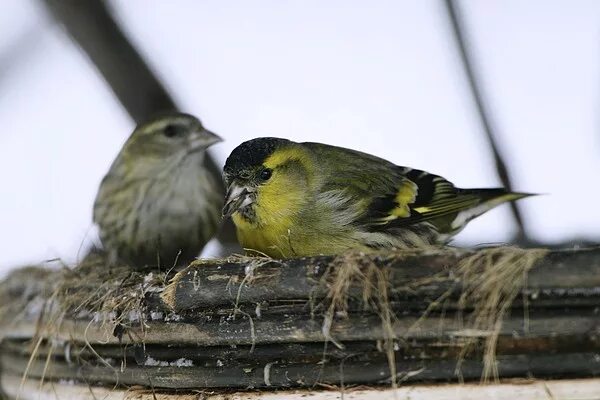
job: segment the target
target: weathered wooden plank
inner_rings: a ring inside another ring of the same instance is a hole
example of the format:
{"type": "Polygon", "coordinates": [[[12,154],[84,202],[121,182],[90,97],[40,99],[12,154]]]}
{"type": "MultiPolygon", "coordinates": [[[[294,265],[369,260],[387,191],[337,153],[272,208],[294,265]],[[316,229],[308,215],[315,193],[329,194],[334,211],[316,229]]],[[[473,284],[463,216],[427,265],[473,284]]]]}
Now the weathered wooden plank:
{"type": "MultiPolygon", "coordinates": [[[[69,364],[53,361],[48,368],[44,359],[33,360],[29,365],[27,378],[44,378],[48,380],[73,379],[83,382],[111,385],[142,385],[158,388],[256,388],[279,387],[309,387],[319,383],[334,385],[345,384],[390,384],[389,366],[385,355],[381,354],[378,358],[368,358],[359,354],[356,360],[350,357],[340,362],[301,364],[281,362],[272,362],[261,365],[252,364],[236,367],[201,367],[188,363],[183,366],[129,366],[111,369],[101,366],[69,364]]],[[[534,353],[525,355],[506,355],[497,357],[498,372],[503,378],[528,376],[543,377],[587,377],[600,375],[600,360],[595,353],[580,353],[552,354],[534,353]]],[[[436,381],[456,381],[457,360],[397,359],[395,364],[398,376],[403,382],[436,381]]],[[[483,361],[465,358],[460,365],[460,374],[463,379],[479,379],[483,369],[483,361]]],[[[28,364],[27,358],[4,354],[0,358],[6,371],[14,374],[24,371],[28,364]]]]}
{"type": "MultiPolygon", "coordinates": [[[[115,345],[93,344],[93,351],[85,344],[69,342],[51,345],[47,343],[37,347],[35,353],[38,358],[52,357],[74,362],[99,364],[99,357],[112,360],[113,365],[117,366],[123,363],[143,365],[148,359],[170,362],[183,358],[188,359],[199,365],[234,365],[252,362],[261,362],[280,361],[284,359],[289,362],[318,362],[324,358],[338,360],[357,354],[376,354],[382,352],[381,341],[363,341],[343,342],[344,348],[324,343],[291,343],[250,345],[204,346],[162,344],[115,345]]],[[[538,352],[559,353],[600,351],[600,342],[594,333],[577,335],[515,336],[499,336],[495,354],[500,355],[538,352]]],[[[445,340],[436,338],[427,340],[397,340],[395,348],[399,357],[407,357],[441,359],[456,358],[463,348],[464,342],[458,338],[445,340]]],[[[25,357],[30,357],[33,347],[21,341],[4,341],[0,347],[1,351],[8,352],[25,357]]],[[[472,351],[474,358],[479,356],[480,350],[472,351]]]]}
{"type": "MultiPolygon", "coordinates": [[[[323,333],[323,318],[306,315],[290,315],[279,317],[250,318],[243,315],[238,315],[234,318],[225,316],[217,319],[208,319],[203,322],[189,323],[184,322],[168,323],[153,321],[145,322],[143,326],[139,322],[125,328],[121,339],[113,335],[116,325],[109,323],[92,323],[85,321],[64,320],[52,333],[54,339],[84,343],[94,343],[111,344],[122,343],[171,344],[205,346],[240,344],[324,342],[326,338],[323,333]]],[[[505,320],[500,330],[500,335],[513,336],[574,335],[591,333],[600,331],[600,318],[594,309],[575,309],[559,314],[555,310],[533,311],[525,318],[521,312],[505,320]]],[[[391,325],[397,338],[418,339],[471,336],[486,336],[489,332],[473,331],[456,315],[449,313],[443,315],[435,315],[425,318],[410,316],[396,318],[391,325]]],[[[379,315],[350,315],[346,318],[337,318],[331,327],[330,336],[340,341],[379,340],[386,337],[379,315]]],[[[27,339],[34,337],[39,328],[33,323],[20,323],[4,334],[4,338],[27,339]]]]}
{"type": "MultiPolygon", "coordinates": [[[[235,303],[256,303],[276,299],[311,299],[325,297],[327,288],[320,282],[335,262],[335,257],[312,257],[314,258],[279,260],[255,260],[251,262],[232,262],[215,264],[207,261],[189,267],[177,275],[166,289],[163,297],[170,307],[178,311],[229,306],[235,303]]],[[[461,294],[457,278],[451,271],[460,261],[475,252],[456,249],[452,251],[447,249],[408,255],[397,253],[382,255],[365,255],[360,258],[360,263],[370,263],[389,270],[389,289],[392,296],[436,296],[454,287],[456,295],[461,294]],[[415,281],[433,278],[430,284],[414,285],[415,281]]],[[[529,293],[542,292],[565,296],[570,289],[572,297],[600,297],[600,248],[582,250],[559,250],[551,251],[533,267],[528,276],[526,289],[529,293]]],[[[349,297],[361,297],[364,287],[357,285],[350,288],[349,297]]]]}
{"type": "MultiPolygon", "coordinates": [[[[411,380],[452,380],[457,358],[466,342],[475,339],[462,364],[464,379],[479,379],[482,369],[482,343],[492,335],[491,326],[499,327],[497,344],[492,353],[497,355],[500,376],[593,376],[599,373],[597,355],[600,349],[600,249],[550,252],[530,270],[524,287],[518,282],[502,324],[472,324],[472,307],[458,301],[463,291],[456,265],[474,252],[458,250],[409,254],[365,255],[356,259],[321,257],[302,260],[286,260],[240,259],[238,264],[193,266],[180,273],[169,287],[173,297],[179,289],[182,299],[189,295],[188,302],[173,315],[161,300],[162,279],[146,279],[143,274],[127,275],[127,285],[121,286],[123,276],[105,287],[120,289],[106,294],[86,280],[82,270],[82,286],[75,289],[82,298],[89,296],[88,291],[101,301],[107,296],[135,296],[135,309],[96,314],[83,309],[75,320],[71,315],[52,322],[56,314],[51,312],[38,319],[41,307],[29,307],[26,316],[0,326],[0,337],[4,338],[3,374],[23,372],[31,347],[19,348],[18,340],[30,340],[41,334],[58,344],[51,355],[48,345],[42,344],[30,371],[34,377],[42,373],[46,357],[50,356],[52,368],[46,368],[46,376],[52,379],[88,379],[93,382],[132,384],[171,388],[231,386],[232,382],[241,387],[266,385],[265,372],[272,386],[307,385],[325,377],[323,382],[341,382],[340,368],[344,370],[344,383],[382,383],[390,361],[380,343],[392,336],[397,340],[395,363],[400,372],[410,371],[411,380]],[[384,270],[389,292],[384,302],[394,315],[388,318],[389,329],[384,328],[377,291],[381,286],[374,285],[368,302],[362,297],[364,286],[360,279],[350,285],[348,306],[327,315],[330,277],[353,261],[371,272],[384,270]],[[341,347],[328,344],[327,364],[322,364],[324,343],[331,338],[341,347]],[[111,359],[114,370],[97,362],[97,355],[111,359]],[[428,309],[442,293],[450,294],[446,301],[428,309]],[[178,368],[168,363],[182,363],[190,366],[178,368]],[[334,316],[330,329],[325,316],[334,316]],[[122,360],[126,361],[124,370],[120,370],[122,360]],[[61,345],[68,342],[69,350],[61,345]]],[[[37,295],[34,290],[24,299],[40,306],[49,294],[37,295]]],[[[103,310],[114,310],[100,302],[103,310]]],[[[490,302],[492,310],[501,303],[490,302]]]]}

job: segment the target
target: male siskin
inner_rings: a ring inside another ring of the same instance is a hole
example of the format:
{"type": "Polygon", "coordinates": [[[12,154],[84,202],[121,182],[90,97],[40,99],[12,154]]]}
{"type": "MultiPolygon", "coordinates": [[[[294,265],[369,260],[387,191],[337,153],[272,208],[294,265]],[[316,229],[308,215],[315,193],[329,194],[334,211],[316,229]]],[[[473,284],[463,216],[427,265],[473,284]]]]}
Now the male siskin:
{"type": "Polygon", "coordinates": [[[174,113],[158,117],[138,126],[128,139],[102,181],[94,204],[93,219],[99,228],[101,243],[111,262],[121,261],[137,267],[164,265],[168,267],[193,260],[216,231],[220,220],[220,212],[223,202],[223,195],[221,187],[204,165],[206,149],[214,143],[221,141],[220,137],[204,128],[198,119],[188,114],[174,113]]]}
{"type": "Polygon", "coordinates": [[[240,243],[244,248],[258,251],[273,257],[311,256],[321,254],[337,254],[349,249],[369,250],[376,249],[408,248],[445,243],[472,219],[500,204],[529,196],[523,193],[511,193],[502,188],[486,189],[459,189],[442,177],[420,170],[399,166],[377,157],[354,150],[317,143],[299,143],[277,138],[258,138],[243,143],[233,150],[224,167],[224,177],[228,188],[223,215],[232,217],[240,243]]]}

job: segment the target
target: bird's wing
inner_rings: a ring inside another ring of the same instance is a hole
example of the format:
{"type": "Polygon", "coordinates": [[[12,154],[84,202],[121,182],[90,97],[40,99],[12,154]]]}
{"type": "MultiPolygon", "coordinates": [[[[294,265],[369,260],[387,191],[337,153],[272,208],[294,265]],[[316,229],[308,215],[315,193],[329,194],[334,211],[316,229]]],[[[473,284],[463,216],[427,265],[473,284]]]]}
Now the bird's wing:
{"type": "Polygon", "coordinates": [[[454,229],[449,226],[459,212],[473,208],[481,202],[482,198],[475,193],[469,193],[456,188],[452,183],[441,177],[421,170],[398,166],[395,175],[397,180],[387,189],[387,193],[381,193],[375,194],[361,222],[370,230],[383,231],[395,229],[422,222],[428,222],[435,226],[439,232],[448,232],[454,229]]]}
{"type": "Polygon", "coordinates": [[[355,223],[367,230],[385,232],[424,222],[431,223],[439,233],[449,233],[459,230],[471,219],[503,202],[523,197],[525,195],[509,193],[503,189],[459,189],[443,177],[420,170],[399,166],[371,155],[347,149],[315,144],[310,143],[318,154],[325,171],[329,171],[327,181],[322,187],[341,191],[361,204],[362,210],[355,223]]]}

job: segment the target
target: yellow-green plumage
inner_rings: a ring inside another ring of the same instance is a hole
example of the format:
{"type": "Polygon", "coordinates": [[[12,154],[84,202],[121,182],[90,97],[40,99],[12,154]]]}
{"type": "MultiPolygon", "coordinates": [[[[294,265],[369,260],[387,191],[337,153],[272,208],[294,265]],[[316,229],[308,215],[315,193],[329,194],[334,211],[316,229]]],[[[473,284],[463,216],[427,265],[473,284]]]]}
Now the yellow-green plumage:
{"type": "Polygon", "coordinates": [[[229,157],[224,168],[225,179],[229,190],[223,215],[231,215],[237,228],[239,243],[245,248],[259,251],[273,257],[307,256],[321,254],[335,254],[350,249],[406,248],[444,242],[463,228],[469,220],[502,203],[528,196],[522,193],[510,193],[503,189],[459,189],[443,178],[426,172],[396,165],[380,158],[353,150],[316,143],[298,143],[276,138],[259,138],[240,144],[229,157]]]}

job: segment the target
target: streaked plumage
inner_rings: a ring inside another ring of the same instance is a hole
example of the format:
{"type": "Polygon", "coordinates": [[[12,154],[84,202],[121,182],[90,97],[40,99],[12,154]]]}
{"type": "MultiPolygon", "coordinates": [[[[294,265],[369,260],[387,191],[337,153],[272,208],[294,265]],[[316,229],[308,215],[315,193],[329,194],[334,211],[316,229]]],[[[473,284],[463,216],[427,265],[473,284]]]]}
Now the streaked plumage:
{"type": "Polygon", "coordinates": [[[136,128],[124,145],[101,184],[95,201],[93,220],[99,227],[101,243],[113,262],[119,260],[138,266],[158,265],[172,266],[175,262],[184,263],[190,261],[199,254],[202,248],[217,230],[223,195],[220,187],[203,165],[206,148],[222,139],[206,130],[197,118],[187,114],[175,113],[159,117],[136,128]]]}
{"type": "Polygon", "coordinates": [[[502,203],[528,196],[522,193],[510,193],[503,189],[459,189],[444,178],[420,170],[399,166],[377,157],[357,151],[318,143],[299,143],[277,138],[258,138],[243,143],[232,151],[224,166],[224,175],[228,191],[223,215],[231,216],[237,228],[238,238],[243,247],[259,251],[274,257],[308,256],[319,254],[335,254],[350,249],[406,248],[446,242],[472,219],[502,203]]]}

